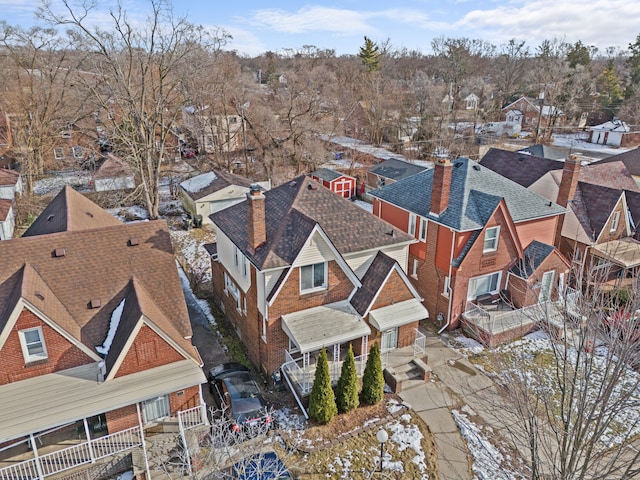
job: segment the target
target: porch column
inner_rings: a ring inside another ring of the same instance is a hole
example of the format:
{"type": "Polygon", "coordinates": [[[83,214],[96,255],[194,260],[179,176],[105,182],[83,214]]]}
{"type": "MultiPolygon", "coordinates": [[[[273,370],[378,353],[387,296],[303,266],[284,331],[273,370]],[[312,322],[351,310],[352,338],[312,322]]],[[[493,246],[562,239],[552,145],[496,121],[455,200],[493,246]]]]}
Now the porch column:
{"type": "Polygon", "coordinates": [[[141,440],[142,445],[143,449],[143,453],[145,462],[146,477],[150,479],[151,477],[146,448],[146,444],[144,436],[144,431],[142,418],[140,408],[140,404],[136,402],[136,407],[139,425],[141,440]]]}
{"type": "Polygon", "coordinates": [[[361,337],[361,353],[360,370],[359,374],[361,377],[364,373],[364,367],[366,363],[368,356],[368,336],[364,335],[366,336],[361,337]]]}
{"type": "Polygon", "coordinates": [[[35,438],[32,433],[29,436],[32,449],[34,456],[35,464],[38,475],[40,479],[43,479],[44,477],[37,450],[36,441],[35,443],[35,438]]]}
{"type": "Polygon", "coordinates": [[[305,392],[309,390],[308,386],[309,382],[309,361],[310,355],[308,352],[303,354],[303,381],[304,383],[303,387],[305,391],[305,392]]]}
{"type": "Polygon", "coordinates": [[[202,392],[202,386],[200,383],[199,388],[199,394],[201,410],[201,415],[203,423],[203,425],[209,425],[209,423],[207,413],[207,407],[204,401],[204,398],[202,392]]]}
{"type": "Polygon", "coordinates": [[[91,463],[95,463],[95,458],[92,446],[92,444],[90,436],[90,431],[86,417],[83,420],[84,427],[87,440],[88,447],[91,461],[91,463]]]}
{"type": "Polygon", "coordinates": [[[338,378],[340,374],[339,370],[338,369],[338,363],[340,360],[340,345],[338,344],[334,344],[333,347],[333,376],[334,378],[338,378]]]}

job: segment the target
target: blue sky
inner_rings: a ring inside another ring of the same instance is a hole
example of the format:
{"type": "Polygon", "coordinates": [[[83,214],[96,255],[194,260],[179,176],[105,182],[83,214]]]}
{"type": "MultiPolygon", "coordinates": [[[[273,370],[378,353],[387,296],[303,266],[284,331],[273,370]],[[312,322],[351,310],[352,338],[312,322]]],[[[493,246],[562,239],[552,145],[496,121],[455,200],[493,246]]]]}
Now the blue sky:
{"type": "MultiPolygon", "coordinates": [[[[513,38],[526,41],[532,49],[545,39],[560,38],[572,43],[581,40],[584,44],[597,46],[601,52],[609,46],[626,50],[640,33],[640,0],[459,0],[455,1],[419,0],[398,0],[391,2],[351,0],[305,3],[294,1],[240,0],[174,0],[175,10],[188,16],[191,21],[209,27],[221,27],[233,36],[229,48],[248,55],[257,55],[268,50],[299,49],[305,45],[313,45],[322,49],[334,49],[338,55],[357,53],[365,35],[379,43],[389,40],[393,47],[404,47],[430,53],[430,40],[440,36],[486,40],[498,46],[513,38]]],[[[0,0],[0,18],[10,24],[26,26],[31,25],[38,0],[0,0]]],[[[142,19],[149,4],[149,0],[122,0],[129,13],[142,19]]],[[[97,2],[105,9],[115,1],[103,0],[97,2]]]]}

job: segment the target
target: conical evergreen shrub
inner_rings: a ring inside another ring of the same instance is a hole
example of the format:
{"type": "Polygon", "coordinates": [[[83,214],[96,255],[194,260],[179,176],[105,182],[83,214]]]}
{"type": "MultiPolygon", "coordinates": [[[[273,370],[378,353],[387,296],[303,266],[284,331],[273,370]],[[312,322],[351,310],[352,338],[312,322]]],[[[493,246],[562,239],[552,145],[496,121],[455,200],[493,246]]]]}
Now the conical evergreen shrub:
{"type": "Polygon", "coordinates": [[[338,381],[336,394],[337,400],[337,408],[340,413],[347,413],[357,408],[359,404],[358,387],[358,381],[353,350],[350,344],[347,356],[342,365],[341,374],[338,381]]]}
{"type": "Polygon", "coordinates": [[[323,348],[318,358],[314,380],[309,402],[309,416],[316,421],[322,424],[329,423],[337,413],[337,407],[335,401],[334,393],[332,389],[326,352],[323,348]]]}
{"type": "Polygon", "coordinates": [[[378,344],[374,343],[370,350],[365,369],[363,379],[363,385],[361,393],[361,400],[365,403],[372,405],[378,403],[384,397],[384,380],[380,356],[380,350],[378,344]]]}

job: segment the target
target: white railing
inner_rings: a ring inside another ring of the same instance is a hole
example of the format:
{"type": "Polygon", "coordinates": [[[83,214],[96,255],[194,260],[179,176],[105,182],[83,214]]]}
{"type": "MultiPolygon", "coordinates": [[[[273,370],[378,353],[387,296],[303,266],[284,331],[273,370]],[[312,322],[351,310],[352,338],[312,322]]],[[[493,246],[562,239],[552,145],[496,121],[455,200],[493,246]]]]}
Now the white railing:
{"type": "Polygon", "coordinates": [[[28,480],[40,478],[37,468],[35,459],[31,459],[26,461],[0,469],[0,480],[14,480],[18,479],[23,480],[28,480]]]}
{"type": "Polygon", "coordinates": [[[415,329],[416,335],[414,343],[414,357],[420,355],[424,353],[426,348],[426,337],[423,333],[418,330],[420,329],[415,329]]]}
{"type": "MultiPolygon", "coordinates": [[[[305,395],[311,392],[315,375],[316,365],[315,361],[307,366],[302,365],[304,361],[303,358],[293,359],[289,353],[285,351],[286,362],[280,367],[297,386],[301,394],[305,395]]],[[[329,372],[332,384],[337,383],[341,373],[343,360],[335,361],[329,359],[329,372]]],[[[359,355],[354,358],[355,362],[356,370],[359,376],[363,376],[366,363],[367,355],[359,355]]],[[[381,354],[383,360],[384,354],[381,354]]]]}
{"type": "Polygon", "coordinates": [[[103,458],[142,445],[142,438],[140,430],[140,427],[136,426],[126,430],[120,431],[110,435],[91,440],[90,443],[96,459],[103,458]]]}
{"type": "Polygon", "coordinates": [[[206,413],[206,405],[202,405],[178,412],[178,416],[179,426],[181,430],[188,430],[195,427],[202,425],[206,425],[208,423],[206,413]]]}
{"type": "Polygon", "coordinates": [[[40,456],[38,459],[42,470],[43,476],[48,476],[85,464],[92,462],[89,442],[80,444],[40,456]]]}

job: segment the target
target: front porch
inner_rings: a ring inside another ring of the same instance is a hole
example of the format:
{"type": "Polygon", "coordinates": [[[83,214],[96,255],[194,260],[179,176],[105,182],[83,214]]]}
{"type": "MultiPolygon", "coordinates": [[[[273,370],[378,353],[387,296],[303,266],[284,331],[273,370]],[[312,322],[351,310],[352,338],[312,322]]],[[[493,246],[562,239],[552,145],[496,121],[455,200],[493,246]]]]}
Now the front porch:
{"type": "Polygon", "coordinates": [[[100,415],[91,421],[84,419],[41,432],[34,433],[25,438],[0,448],[0,480],[41,480],[79,467],[97,463],[106,458],[132,451],[137,448],[147,450],[152,442],[149,438],[153,431],[173,431],[174,435],[183,435],[188,430],[208,423],[205,406],[201,405],[190,409],[178,412],[176,416],[166,418],[149,425],[139,425],[110,434],[106,433],[106,427],[100,415]]]}
{"type": "MultiPolygon", "coordinates": [[[[297,395],[303,397],[310,394],[315,376],[317,356],[319,351],[303,353],[300,358],[293,358],[291,353],[284,351],[287,359],[281,367],[281,371],[291,383],[297,395]]],[[[408,347],[385,350],[381,352],[381,360],[383,368],[389,365],[396,366],[397,361],[408,362],[415,356],[423,355],[425,348],[426,336],[416,328],[414,344],[408,347]]],[[[332,384],[336,384],[340,376],[343,363],[347,353],[348,344],[337,344],[327,348],[329,369],[332,384]]],[[[356,371],[359,377],[363,376],[368,354],[364,354],[355,356],[356,371]]],[[[362,337],[360,351],[368,353],[368,337],[362,337]]]]}
{"type": "Polygon", "coordinates": [[[559,336],[564,329],[564,323],[568,316],[574,318],[578,315],[576,304],[579,292],[568,288],[565,297],[555,301],[543,301],[526,307],[516,308],[508,302],[502,301],[495,304],[485,305],[468,301],[463,316],[463,328],[465,333],[487,346],[492,348],[506,342],[512,341],[523,336],[542,324],[553,336],[559,336]]]}

